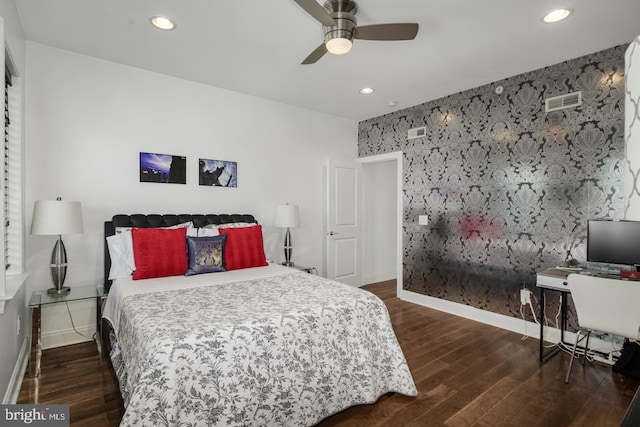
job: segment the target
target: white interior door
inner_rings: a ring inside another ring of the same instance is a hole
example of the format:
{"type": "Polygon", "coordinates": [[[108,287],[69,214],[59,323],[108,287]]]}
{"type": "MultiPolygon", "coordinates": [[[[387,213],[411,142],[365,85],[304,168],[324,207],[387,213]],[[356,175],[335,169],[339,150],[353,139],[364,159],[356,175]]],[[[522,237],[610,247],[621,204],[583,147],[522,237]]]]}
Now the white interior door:
{"type": "Polygon", "coordinates": [[[362,173],[361,165],[354,161],[349,161],[329,159],[327,165],[327,210],[326,219],[327,277],[354,286],[362,286],[362,232],[363,228],[362,201],[363,192],[361,187],[362,173]]]}

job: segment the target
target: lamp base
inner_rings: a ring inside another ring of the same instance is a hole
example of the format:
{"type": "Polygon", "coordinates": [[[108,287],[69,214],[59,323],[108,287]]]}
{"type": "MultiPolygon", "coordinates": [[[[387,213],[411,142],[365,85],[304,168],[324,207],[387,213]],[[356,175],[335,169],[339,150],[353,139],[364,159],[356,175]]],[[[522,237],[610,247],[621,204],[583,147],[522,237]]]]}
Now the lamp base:
{"type": "Polygon", "coordinates": [[[51,288],[48,289],[47,292],[50,295],[54,297],[62,297],[67,295],[71,292],[69,287],[62,287],[61,289],[51,288]]]}
{"type": "Polygon", "coordinates": [[[282,265],[289,267],[293,267],[294,266],[294,262],[290,261],[284,261],[286,262],[282,262],[282,265]]]}

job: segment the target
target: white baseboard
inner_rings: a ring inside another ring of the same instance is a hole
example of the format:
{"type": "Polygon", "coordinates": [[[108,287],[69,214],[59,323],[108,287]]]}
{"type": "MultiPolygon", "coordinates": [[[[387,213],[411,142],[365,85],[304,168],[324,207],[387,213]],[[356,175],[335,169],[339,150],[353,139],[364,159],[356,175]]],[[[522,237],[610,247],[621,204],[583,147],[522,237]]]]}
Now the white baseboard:
{"type": "MultiPolygon", "coordinates": [[[[413,303],[497,327],[534,338],[539,339],[540,335],[540,326],[536,323],[480,309],[466,305],[405,290],[398,290],[398,298],[413,303]]],[[[614,350],[619,350],[620,345],[594,337],[589,339],[589,349],[608,354],[614,350]]],[[[545,340],[552,343],[557,343],[560,341],[561,333],[560,329],[548,326],[545,326],[545,340]]],[[[572,332],[564,331],[564,340],[568,343],[574,343],[576,334],[572,332]]]]}
{"type": "Polygon", "coordinates": [[[29,350],[29,340],[26,336],[22,344],[19,354],[6,391],[3,400],[2,404],[15,404],[17,401],[28,362],[29,350]]]}
{"type": "Polygon", "coordinates": [[[95,326],[86,326],[82,327],[76,327],[77,331],[85,337],[79,335],[73,328],[64,330],[57,331],[50,333],[42,334],[41,341],[42,349],[46,349],[64,346],[84,342],[91,341],[96,331],[95,326]]]}

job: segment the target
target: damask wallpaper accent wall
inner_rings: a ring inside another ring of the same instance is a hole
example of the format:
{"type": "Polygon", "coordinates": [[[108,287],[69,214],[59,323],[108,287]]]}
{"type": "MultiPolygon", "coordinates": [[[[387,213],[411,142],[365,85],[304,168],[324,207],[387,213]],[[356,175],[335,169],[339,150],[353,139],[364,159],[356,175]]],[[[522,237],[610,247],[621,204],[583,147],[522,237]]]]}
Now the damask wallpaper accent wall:
{"type": "Polygon", "coordinates": [[[624,46],[619,46],[368,120],[359,123],[358,148],[360,157],[402,150],[404,157],[404,233],[403,237],[404,289],[515,317],[520,317],[519,289],[525,286],[534,291],[536,271],[564,264],[567,251],[578,262],[585,262],[586,220],[593,218],[622,218],[624,207],[624,46]],[[582,90],[581,107],[545,113],[543,99],[582,90]],[[426,125],[426,137],[407,141],[407,130],[426,125]],[[429,226],[417,225],[420,214],[430,217],[429,226]]]}
{"type": "Polygon", "coordinates": [[[625,219],[640,220],[640,35],[630,44],[625,55],[625,64],[626,68],[625,79],[626,83],[625,88],[626,93],[625,100],[625,133],[626,157],[627,165],[625,177],[625,219]]]}

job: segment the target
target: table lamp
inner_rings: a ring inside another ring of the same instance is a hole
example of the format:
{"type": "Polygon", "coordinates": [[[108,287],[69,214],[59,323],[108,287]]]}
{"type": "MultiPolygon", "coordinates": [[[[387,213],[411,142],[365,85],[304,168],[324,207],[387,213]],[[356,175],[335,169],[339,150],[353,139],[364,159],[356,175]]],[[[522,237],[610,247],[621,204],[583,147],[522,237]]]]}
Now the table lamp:
{"type": "Polygon", "coordinates": [[[290,228],[294,228],[299,226],[299,210],[297,205],[289,205],[288,203],[284,205],[278,205],[276,209],[275,223],[275,227],[282,228],[286,228],[286,231],[284,241],[284,247],[285,261],[281,264],[291,267],[295,264],[291,261],[292,249],[292,243],[291,239],[290,228]]]}
{"type": "Polygon", "coordinates": [[[40,200],[35,202],[34,207],[31,229],[31,235],[57,235],[58,239],[55,244],[51,256],[50,269],[54,287],[47,290],[47,293],[53,296],[62,296],[66,295],[70,292],[70,288],[63,286],[66,277],[67,267],[67,256],[65,247],[61,238],[62,234],[79,234],[83,233],[83,227],[81,203],[74,201],[62,201],[59,196],[56,200],[40,200]]]}

